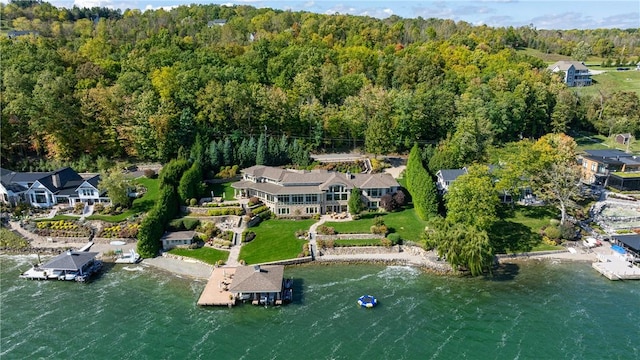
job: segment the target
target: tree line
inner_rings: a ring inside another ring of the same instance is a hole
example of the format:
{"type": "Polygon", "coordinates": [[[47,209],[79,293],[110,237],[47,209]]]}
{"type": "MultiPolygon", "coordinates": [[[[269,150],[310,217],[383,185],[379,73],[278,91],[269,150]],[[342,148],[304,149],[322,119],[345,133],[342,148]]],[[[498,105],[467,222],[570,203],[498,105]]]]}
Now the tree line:
{"type": "MultiPolygon", "coordinates": [[[[404,19],[394,16],[383,20],[349,15],[324,15],[238,6],[196,5],[142,12],[137,10],[63,9],[44,2],[16,1],[1,5],[3,28],[38,32],[12,39],[0,38],[1,54],[2,162],[19,170],[34,164],[26,160],[46,158],[65,162],[83,157],[167,162],[178,156],[181,147],[190,147],[199,135],[206,145],[232,137],[238,147],[264,134],[275,140],[287,135],[298,148],[297,153],[358,147],[375,154],[409,151],[414,143],[433,143],[433,167],[451,168],[487,158],[486,148],[525,138],[537,138],[549,132],[585,129],[602,132],[639,132],[640,107],[637,94],[622,91],[590,97],[579,96],[562,84],[558,76],[548,73],[542,61],[515,50],[519,46],[558,40],[534,28],[495,28],[437,19],[404,19]],[[212,19],[226,19],[224,26],[208,25],[212,19]]],[[[597,35],[611,41],[612,52],[638,55],[638,32],[624,30],[564,32],[563,40],[592,41],[597,35]]]]}

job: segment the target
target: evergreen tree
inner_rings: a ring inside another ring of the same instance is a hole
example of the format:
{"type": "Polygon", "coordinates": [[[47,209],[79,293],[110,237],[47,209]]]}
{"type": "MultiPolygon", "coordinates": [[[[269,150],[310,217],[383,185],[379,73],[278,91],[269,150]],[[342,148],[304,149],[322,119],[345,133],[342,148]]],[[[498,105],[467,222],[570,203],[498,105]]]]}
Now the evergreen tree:
{"type": "Polygon", "coordinates": [[[222,148],[223,162],[222,166],[229,166],[234,164],[234,160],[232,144],[230,138],[227,137],[224,142],[222,148]]]}
{"type": "Polygon", "coordinates": [[[211,170],[216,174],[219,170],[221,166],[221,153],[220,153],[218,145],[215,140],[212,140],[209,146],[207,153],[207,157],[209,161],[209,166],[211,170]]]}
{"type": "Polygon", "coordinates": [[[199,198],[202,191],[202,174],[201,165],[196,162],[186,171],[184,173],[180,181],[178,188],[178,192],[182,204],[185,204],[189,199],[194,198],[199,198]]]}
{"type": "Polygon", "coordinates": [[[267,141],[265,136],[264,133],[260,135],[257,144],[256,159],[255,164],[258,165],[265,165],[267,161],[267,141]]]}
{"type": "Polygon", "coordinates": [[[278,142],[275,137],[270,136],[268,143],[268,156],[266,164],[271,165],[283,165],[282,158],[283,158],[281,154],[280,149],[278,142]]]}
{"type": "Polygon", "coordinates": [[[363,210],[364,206],[361,196],[361,190],[356,187],[354,187],[351,191],[350,196],[348,202],[348,206],[349,212],[353,215],[360,213],[363,210]]]}
{"type": "Polygon", "coordinates": [[[432,179],[422,164],[420,148],[415,144],[410,153],[407,164],[407,168],[405,172],[407,188],[412,197],[414,206],[416,213],[421,219],[426,220],[430,217],[437,214],[438,205],[435,185],[432,179]]]}

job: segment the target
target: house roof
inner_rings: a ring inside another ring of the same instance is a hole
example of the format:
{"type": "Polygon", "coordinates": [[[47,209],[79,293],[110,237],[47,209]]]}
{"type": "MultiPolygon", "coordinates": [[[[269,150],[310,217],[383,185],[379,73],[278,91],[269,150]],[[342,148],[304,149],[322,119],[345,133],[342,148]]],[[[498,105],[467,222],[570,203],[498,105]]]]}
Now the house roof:
{"type": "Polygon", "coordinates": [[[237,267],[229,291],[235,293],[281,292],[282,288],[282,284],[284,272],[284,265],[265,265],[261,266],[257,265],[255,266],[243,266],[237,267]]]}
{"type": "Polygon", "coordinates": [[[194,238],[197,232],[193,231],[177,231],[175,232],[166,232],[163,236],[161,240],[190,240],[194,238]]]}
{"type": "Polygon", "coordinates": [[[572,65],[577,70],[588,70],[588,69],[582,62],[576,61],[559,61],[547,67],[549,70],[553,70],[557,68],[558,70],[565,71],[569,69],[572,65]]]}
{"type": "Polygon", "coordinates": [[[605,149],[603,150],[585,150],[585,153],[592,156],[599,157],[606,157],[610,158],[623,157],[629,157],[633,156],[633,155],[620,150],[615,150],[605,149]]]}
{"type": "Polygon", "coordinates": [[[320,193],[324,190],[327,190],[331,185],[342,184],[348,189],[355,187],[363,189],[379,188],[400,187],[399,183],[389,174],[384,173],[376,174],[355,174],[345,173],[323,170],[302,171],[269,167],[261,165],[256,165],[241,171],[257,178],[266,178],[278,182],[278,184],[264,182],[256,182],[244,180],[232,184],[232,187],[239,189],[253,188],[271,194],[291,194],[320,193]]]}
{"type": "Polygon", "coordinates": [[[636,252],[640,252],[640,235],[613,235],[612,237],[617,240],[621,242],[626,246],[632,250],[636,252]]]}
{"type": "Polygon", "coordinates": [[[445,181],[453,181],[457,179],[458,177],[467,173],[467,170],[463,168],[464,169],[443,169],[438,171],[438,174],[439,172],[441,178],[445,181]]]}
{"type": "Polygon", "coordinates": [[[63,270],[74,271],[78,271],[85,265],[96,257],[98,253],[96,252],[80,252],[71,251],[64,253],[57,256],[42,266],[40,268],[49,269],[63,270]]]}

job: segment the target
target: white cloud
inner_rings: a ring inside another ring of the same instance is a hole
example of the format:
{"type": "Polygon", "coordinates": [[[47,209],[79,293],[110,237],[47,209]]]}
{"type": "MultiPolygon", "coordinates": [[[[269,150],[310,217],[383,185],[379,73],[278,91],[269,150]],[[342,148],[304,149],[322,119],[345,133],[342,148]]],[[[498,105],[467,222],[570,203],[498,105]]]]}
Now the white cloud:
{"type": "Polygon", "coordinates": [[[144,9],[144,11],[151,10],[157,10],[161,9],[167,11],[169,11],[173,9],[178,7],[180,5],[161,6],[155,6],[148,4],[144,9]]]}
{"type": "Polygon", "coordinates": [[[81,8],[86,8],[101,7],[112,8],[114,7],[113,2],[110,0],[74,0],[73,5],[78,7],[81,8]]]}

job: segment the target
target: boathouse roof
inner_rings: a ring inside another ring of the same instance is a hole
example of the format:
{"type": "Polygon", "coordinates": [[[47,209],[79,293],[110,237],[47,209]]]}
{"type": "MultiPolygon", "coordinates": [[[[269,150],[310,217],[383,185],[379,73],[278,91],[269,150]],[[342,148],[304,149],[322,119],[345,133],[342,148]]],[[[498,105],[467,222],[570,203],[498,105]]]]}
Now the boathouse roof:
{"type": "Polygon", "coordinates": [[[241,266],[236,268],[236,271],[231,285],[229,291],[233,293],[248,293],[271,292],[278,292],[282,291],[282,284],[284,272],[284,265],[257,265],[255,266],[241,266]]]}
{"type": "Polygon", "coordinates": [[[622,243],[627,247],[633,251],[640,253],[640,235],[613,235],[612,237],[616,240],[622,243]]]}
{"type": "Polygon", "coordinates": [[[98,252],[80,252],[70,251],[65,253],[64,253],[57,256],[42,266],[40,268],[58,270],[77,271],[81,269],[85,265],[91,261],[97,256],[98,252]]]}

